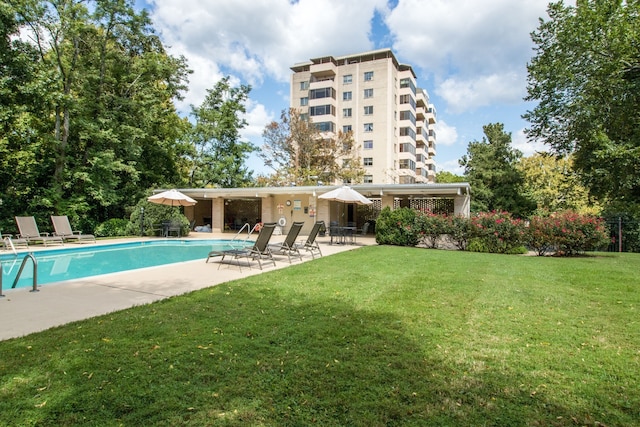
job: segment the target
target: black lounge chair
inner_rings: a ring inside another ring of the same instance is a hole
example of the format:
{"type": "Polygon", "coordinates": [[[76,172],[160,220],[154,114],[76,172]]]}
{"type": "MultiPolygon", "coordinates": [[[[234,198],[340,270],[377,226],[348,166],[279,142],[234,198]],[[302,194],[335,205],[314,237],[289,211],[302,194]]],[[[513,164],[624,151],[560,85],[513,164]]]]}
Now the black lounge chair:
{"type": "Polygon", "coordinates": [[[315,258],[315,253],[317,252],[321,258],[322,254],[320,248],[316,240],[318,234],[320,229],[325,227],[324,221],[317,221],[314,225],[307,239],[304,243],[298,243],[295,245],[298,250],[303,249],[311,253],[312,258],[315,258]]]}
{"type": "Polygon", "coordinates": [[[285,242],[271,244],[269,245],[274,253],[286,254],[291,265],[291,255],[297,255],[302,261],[302,256],[297,245],[296,244],[296,240],[301,230],[304,225],[304,222],[293,222],[291,227],[284,241],[285,242]]]}
{"type": "MultiPolygon", "coordinates": [[[[241,268],[240,258],[247,258],[247,266],[251,267],[251,261],[257,260],[260,268],[262,271],[263,262],[268,262],[276,264],[269,246],[269,241],[273,233],[277,223],[264,223],[253,246],[239,249],[232,249],[219,251],[218,255],[221,255],[220,263],[218,269],[228,255],[229,256],[238,261],[238,266],[241,268]]],[[[213,256],[210,252],[209,257],[213,256]]]]}

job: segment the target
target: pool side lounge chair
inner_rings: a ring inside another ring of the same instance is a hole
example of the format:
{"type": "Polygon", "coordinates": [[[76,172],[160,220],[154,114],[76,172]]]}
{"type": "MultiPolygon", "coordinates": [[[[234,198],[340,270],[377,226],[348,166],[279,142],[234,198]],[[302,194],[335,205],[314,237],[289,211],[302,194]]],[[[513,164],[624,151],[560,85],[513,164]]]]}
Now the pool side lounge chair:
{"type": "Polygon", "coordinates": [[[286,254],[291,265],[291,255],[297,255],[302,262],[302,256],[296,244],[296,240],[301,230],[304,225],[304,222],[293,222],[291,227],[284,241],[280,243],[268,244],[274,253],[286,254]]]}
{"type": "Polygon", "coordinates": [[[312,258],[315,258],[315,253],[317,252],[321,258],[322,254],[320,248],[316,240],[318,233],[321,228],[325,227],[324,221],[317,221],[314,225],[309,235],[304,243],[296,243],[296,248],[305,250],[311,253],[312,258]]]}
{"type": "Polygon", "coordinates": [[[247,266],[251,267],[251,261],[257,260],[260,268],[262,271],[263,262],[273,263],[275,267],[275,261],[272,253],[269,247],[269,241],[276,227],[276,223],[265,223],[261,229],[254,245],[250,247],[241,249],[231,249],[220,252],[222,256],[218,268],[219,269],[227,256],[232,257],[236,261],[241,270],[240,258],[247,258],[247,266]]]}
{"type": "Polygon", "coordinates": [[[62,238],[64,242],[71,241],[78,243],[95,243],[96,241],[95,236],[90,234],[84,234],[80,231],[73,231],[70,224],[69,220],[67,216],[51,216],[51,220],[55,231],[53,236],[58,236],[62,238]]]}
{"type": "Polygon", "coordinates": [[[58,244],[61,245],[65,244],[60,236],[49,236],[48,233],[42,234],[39,232],[34,216],[26,217],[15,216],[15,220],[19,230],[19,234],[18,238],[25,239],[28,243],[37,242],[42,242],[45,246],[58,244]]]}

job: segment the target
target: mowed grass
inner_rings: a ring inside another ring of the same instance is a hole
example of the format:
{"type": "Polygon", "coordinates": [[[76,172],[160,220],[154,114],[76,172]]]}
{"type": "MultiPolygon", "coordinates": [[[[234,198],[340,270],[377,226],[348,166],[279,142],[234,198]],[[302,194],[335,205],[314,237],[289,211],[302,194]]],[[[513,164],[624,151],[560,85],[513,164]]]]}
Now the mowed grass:
{"type": "Polygon", "coordinates": [[[270,272],[155,303],[72,324],[0,343],[0,424],[5,425],[64,425],[325,426],[449,426],[474,425],[511,426],[640,425],[640,254],[602,254],[570,259],[499,255],[396,247],[372,246],[270,272]]]}

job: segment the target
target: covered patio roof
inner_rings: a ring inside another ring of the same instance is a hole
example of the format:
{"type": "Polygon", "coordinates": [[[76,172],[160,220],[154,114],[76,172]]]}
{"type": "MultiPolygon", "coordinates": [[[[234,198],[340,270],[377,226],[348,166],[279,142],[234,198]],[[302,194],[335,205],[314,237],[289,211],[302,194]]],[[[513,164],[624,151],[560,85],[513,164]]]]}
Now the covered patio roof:
{"type": "MultiPolygon", "coordinates": [[[[406,197],[449,197],[470,196],[471,190],[469,183],[452,183],[448,184],[365,184],[351,185],[352,188],[365,196],[374,198],[383,196],[406,197]]],[[[179,189],[179,191],[193,198],[200,199],[227,198],[261,198],[280,195],[298,195],[305,194],[318,196],[341,186],[291,186],[289,187],[258,187],[236,188],[191,188],[179,189]]],[[[164,190],[155,190],[159,192],[164,190]]]]}

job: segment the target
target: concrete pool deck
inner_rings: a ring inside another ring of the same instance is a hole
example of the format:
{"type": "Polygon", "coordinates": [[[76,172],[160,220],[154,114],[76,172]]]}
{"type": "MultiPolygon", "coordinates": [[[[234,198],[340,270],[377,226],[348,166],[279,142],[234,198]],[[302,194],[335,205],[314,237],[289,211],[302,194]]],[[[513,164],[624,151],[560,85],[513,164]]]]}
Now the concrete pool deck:
{"type": "MultiPolygon", "coordinates": [[[[207,264],[204,259],[99,276],[54,284],[47,284],[39,287],[39,292],[30,292],[31,288],[5,289],[12,284],[4,283],[3,290],[4,297],[0,297],[0,340],[18,337],[68,323],[93,317],[179,295],[256,274],[290,266],[286,256],[276,256],[276,266],[268,265],[261,271],[255,262],[251,269],[231,264],[224,264],[218,269],[219,264],[214,258],[207,264]]],[[[318,237],[318,242],[325,257],[330,255],[368,245],[376,245],[374,236],[358,237],[356,245],[329,245],[330,237],[318,237]]],[[[205,238],[210,239],[230,239],[234,235],[213,233],[191,233],[187,239],[205,238]]],[[[285,236],[274,236],[271,242],[282,242],[285,236]]],[[[28,249],[34,252],[45,248],[39,245],[28,249]]],[[[311,261],[312,257],[303,253],[303,262],[311,261]]],[[[77,247],[77,244],[69,243],[62,247],[77,247]]],[[[120,242],[117,240],[109,240],[101,243],[120,242]]],[[[123,241],[135,241],[141,239],[128,239],[123,241]]],[[[292,265],[299,264],[295,260],[292,265]]]]}

